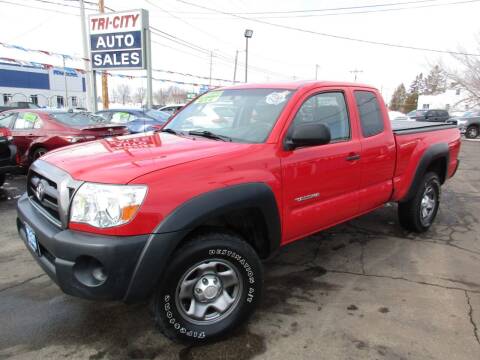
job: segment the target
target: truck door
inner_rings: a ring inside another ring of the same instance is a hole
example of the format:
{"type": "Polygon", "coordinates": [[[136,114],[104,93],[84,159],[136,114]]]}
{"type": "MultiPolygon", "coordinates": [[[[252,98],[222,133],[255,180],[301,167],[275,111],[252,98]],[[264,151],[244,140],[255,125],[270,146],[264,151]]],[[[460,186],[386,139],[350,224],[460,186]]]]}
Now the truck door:
{"type": "Polygon", "coordinates": [[[360,145],[356,126],[352,126],[347,105],[348,94],[341,90],[322,91],[316,90],[305,95],[294,110],[294,117],[284,136],[286,141],[295,127],[314,122],[322,123],[329,128],[331,135],[330,143],[323,145],[299,148],[284,151],[281,157],[284,198],[285,223],[284,232],[286,242],[302,237],[354,216],[358,211],[358,195],[360,171],[359,163],[360,145]]]}
{"type": "Polygon", "coordinates": [[[361,139],[361,158],[360,162],[361,170],[361,186],[359,196],[359,204],[360,212],[365,212],[375,208],[387,202],[391,198],[393,187],[393,178],[395,166],[396,156],[395,140],[386,111],[386,107],[379,98],[378,94],[370,90],[354,90],[355,106],[357,121],[360,125],[361,139]]]}
{"type": "Polygon", "coordinates": [[[12,132],[17,149],[22,161],[26,160],[28,155],[28,150],[32,142],[38,137],[37,130],[35,127],[35,123],[36,123],[38,119],[38,115],[34,113],[26,112],[19,112],[12,129],[12,132]]]}

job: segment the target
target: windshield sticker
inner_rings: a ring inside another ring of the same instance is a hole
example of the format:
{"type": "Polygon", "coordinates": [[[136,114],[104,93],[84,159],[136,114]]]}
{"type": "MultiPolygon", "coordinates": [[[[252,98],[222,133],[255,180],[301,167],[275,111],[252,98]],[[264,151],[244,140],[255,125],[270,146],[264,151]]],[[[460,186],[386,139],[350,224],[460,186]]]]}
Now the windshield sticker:
{"type": "Polygon", "coordinates": [[[222,96],[223,92],[224,91],[211,91],[202,96],[194,102],[198,104],[204,104],[211,103],[216,101],[222,96]]]}
{"type": "Polygon", "coordinates": [[[278,105],[285,101],[289,93],[289,91],[285,91],[281,92],[274,92],[268,95],[265,100],[267,104],[272,105],[278,105]]]}
{"type": "Polygon", "coordinates": [[[24,113],[23,115],[23,119],[26,121],[33,122],[37,120],[37,115],[33,113],[24,113]]]}

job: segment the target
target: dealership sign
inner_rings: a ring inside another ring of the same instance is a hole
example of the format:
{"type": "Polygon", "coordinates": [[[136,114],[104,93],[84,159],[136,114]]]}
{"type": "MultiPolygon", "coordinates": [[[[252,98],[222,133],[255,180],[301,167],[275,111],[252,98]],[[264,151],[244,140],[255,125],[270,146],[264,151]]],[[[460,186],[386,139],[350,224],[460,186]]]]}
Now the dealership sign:
{"type": "Polygon", "coordinates": [[[148,28],[148,13],[144,10],[133,10],[131,11],[97,14],[89,16],[90,44],[92,69],[96,70],[107,69],[146,69],[145,44],[145,29],[148,28]]]}

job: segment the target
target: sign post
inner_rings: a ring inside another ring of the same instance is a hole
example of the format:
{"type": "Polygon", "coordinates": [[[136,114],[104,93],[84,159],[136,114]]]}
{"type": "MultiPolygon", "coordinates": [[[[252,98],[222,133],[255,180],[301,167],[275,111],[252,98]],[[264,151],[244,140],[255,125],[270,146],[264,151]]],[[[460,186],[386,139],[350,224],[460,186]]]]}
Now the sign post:
{"type": "Polygon", "coordinates": [[[147,104],[150,108],[152,104],[151,63],[151,53],[148,12],[143,9],[128,11],[96,14],[89,17],[90,41],[90,55],[92,69],[104,71],[109,70],[147,70],[147,104]]]}

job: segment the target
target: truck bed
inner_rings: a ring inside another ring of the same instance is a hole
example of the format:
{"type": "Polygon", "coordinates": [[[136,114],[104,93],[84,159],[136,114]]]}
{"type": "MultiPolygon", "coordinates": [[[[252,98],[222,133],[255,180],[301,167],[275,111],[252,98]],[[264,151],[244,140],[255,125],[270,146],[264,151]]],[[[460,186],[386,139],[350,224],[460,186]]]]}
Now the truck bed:
{"type": "Polygon", "coordinates": [[[391,121],[392,131],[396,134],[400,134],[398,135],[405,134],[416,133],[428,131],[442,130],[456,127],[455,125],[447,123],[432,122],[418,121],[395,120],[391,121]]]}

